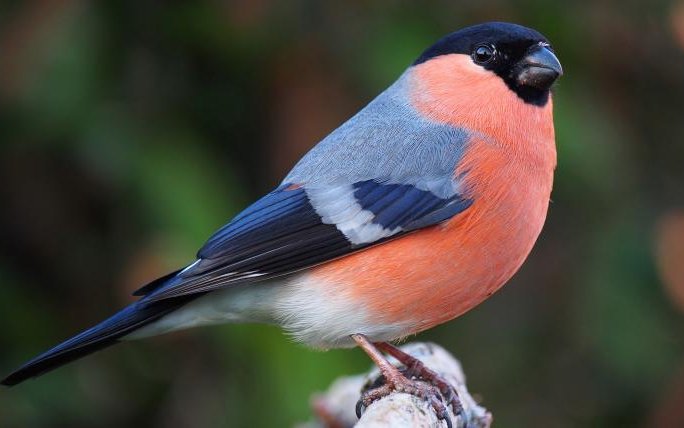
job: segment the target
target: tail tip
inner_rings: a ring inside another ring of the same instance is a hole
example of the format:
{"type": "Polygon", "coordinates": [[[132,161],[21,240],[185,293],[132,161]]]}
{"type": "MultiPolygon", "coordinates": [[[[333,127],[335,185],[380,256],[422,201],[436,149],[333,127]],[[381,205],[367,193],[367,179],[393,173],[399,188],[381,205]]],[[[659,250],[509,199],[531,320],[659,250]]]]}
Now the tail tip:
{"type": "Polygon", "coordinates": [[[11,387],[16,385],[29,378],[18,371],[15,372],[11,373],[5,377],[0,381],[0,385],[7,387],[11,387]]]}

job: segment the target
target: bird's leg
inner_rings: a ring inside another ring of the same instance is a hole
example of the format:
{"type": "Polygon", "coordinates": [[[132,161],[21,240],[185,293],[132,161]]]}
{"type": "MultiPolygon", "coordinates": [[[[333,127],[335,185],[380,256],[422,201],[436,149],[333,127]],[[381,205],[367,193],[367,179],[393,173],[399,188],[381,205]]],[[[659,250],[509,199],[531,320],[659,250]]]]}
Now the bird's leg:
{"type": "MultiPolygon", "coordinates": [[[[448,428],[452,428],[452,423],[447,409],[445,405],[439,388],[420,379],[414,379],[404,374],[387,360],[387,359],[377,348],[387,344],[383,343],[372,344],[363,334],[353,334],[352,338],[358,345],[371,359],[379,369],[384,379],[384,384],[364,391],[356,407],[357,416],[360,417],[362,408],[368,406],[378,399],[385,397],[396,391],[410,394],[426,400],[430,403],[439,419],[444,420],[448,428]]],[[[431,372],[437,377],[437,373],[431,372]]]]}
{"type": "Polygon", "coordinates": [[[374,344],[378,349],[391,355],[403,364],[407,369],[405,376],[409,378],[415,377],[423,380],[438,388],[448,405],[451,405],[455,415],[459,415],[463,410],[462,405],[457,392],[453,386],[443,377],[436,372],[429,368],[421,361],[415,357],[386,342],[379,342],[374,344]]]}

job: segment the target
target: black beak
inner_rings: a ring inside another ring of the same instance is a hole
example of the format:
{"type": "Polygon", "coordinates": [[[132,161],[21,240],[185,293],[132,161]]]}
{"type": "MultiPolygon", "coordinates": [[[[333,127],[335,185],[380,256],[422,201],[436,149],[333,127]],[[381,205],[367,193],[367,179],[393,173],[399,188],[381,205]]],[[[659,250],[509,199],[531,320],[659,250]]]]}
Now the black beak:
{"type": "Polygon", "coordinates": [[[515,68],[515,79],[518,84],[523,86],[527,86],[542,90],[549,90],[553,84],[563,73],[562,67],[558,59],[552,51],[547,47],[543,45],[536,45],[529,49],[525,57],[519,62],[515,68]]]}

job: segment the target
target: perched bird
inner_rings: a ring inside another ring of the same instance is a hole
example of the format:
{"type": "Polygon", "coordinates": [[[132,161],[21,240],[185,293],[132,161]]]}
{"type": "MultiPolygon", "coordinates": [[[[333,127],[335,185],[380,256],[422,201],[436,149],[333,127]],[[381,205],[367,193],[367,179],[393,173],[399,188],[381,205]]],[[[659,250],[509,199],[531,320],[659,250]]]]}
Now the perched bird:
{"type": "Polygon", "coordinates": [[[251,205],[214,234],[201,249],[194,263],[145,285],[135,293],[140,299],[104,321],[32,359],[1,381],[11,386],[120,341],[141,338],[190,327],[227,322],[266,322],[280,325],[297,340],[316,348],[361,346],[381,368],[387,384],[364,394],[362,405],[396,389],[425,396],[444,417],[442,399],[457,408],[457,397],[436,375],[388,343],[456,318],[492,295],[519,269],[540,233],[546,216],[556,163],[551,88],[563,70],[547,39],[535,30],[508,23],[487,23],[462,29],[443,38],[423,52],[392,85],[314,147],[294,167],[278,187],[251,205]],[[436,387],[405,377],[387,362],[382,352],[391,353],[436,387]]]}

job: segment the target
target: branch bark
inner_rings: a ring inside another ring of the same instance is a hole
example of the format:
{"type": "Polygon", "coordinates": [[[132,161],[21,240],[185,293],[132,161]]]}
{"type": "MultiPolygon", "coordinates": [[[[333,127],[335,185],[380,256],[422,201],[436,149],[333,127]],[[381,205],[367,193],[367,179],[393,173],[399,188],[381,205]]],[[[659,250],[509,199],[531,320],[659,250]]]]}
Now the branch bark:
{"type": "MultiPolygon", "coordinates": [[[[300,428],[346,428],[350,427],[363,428],[383,428],[446,427],[445,422],[439,420],[428,403],[415,396],[403,393],[394,393],[375,402],[365,410],[360,419],[356,417],[355,406],[363,387],[375,381],[380,375],[378,369],[373,369],[365,374],[340,378],[333,383],[326,392],[315,396],[312,401],[312,408],[318,420],[301,426],[300,428]]],[[[401,349],[424,362],[427,366],[444,376],[457,390],[463,406],[463,412],[460,416],[451,415],[454,428],[490,428],[493,416],[473,399],[466,386],[465,377],[459,361],[437,344],[416,342],[404,345],[401,349]]],[[[396,360],[390,359],[395,366],[399,364],[396,360]]]]}

